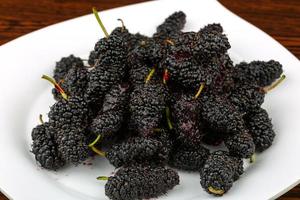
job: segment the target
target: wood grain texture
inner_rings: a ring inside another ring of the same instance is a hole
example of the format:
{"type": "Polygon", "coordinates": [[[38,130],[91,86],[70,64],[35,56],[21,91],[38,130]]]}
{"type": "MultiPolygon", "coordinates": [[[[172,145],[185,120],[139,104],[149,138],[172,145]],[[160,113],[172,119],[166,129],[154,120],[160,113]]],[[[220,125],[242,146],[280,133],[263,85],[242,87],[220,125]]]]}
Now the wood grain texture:
{"type": "MultiPolygon", "coordinates": [[[[145,1],[143,0],[41,0],[37,1],[27,0],[1,0],[0,7],[0,45],[5,43],[22,35],[52,24],[65,20],[87,14],[91,12],[91,7],[95,6],[102,10],[145,1]]],[[[255,0],[250,1],[240,0],[219,0],[222,4],[240,16],[258,27],[273,37],[292,52],[295,55],[300,58],[300,0],[255,0]]],[[[282,200],[300,200],[300,185],[299,185],[278,199],[282,200]]],[[[0,193],[0,200],[7,200],[6,196],[0,193]]]]}

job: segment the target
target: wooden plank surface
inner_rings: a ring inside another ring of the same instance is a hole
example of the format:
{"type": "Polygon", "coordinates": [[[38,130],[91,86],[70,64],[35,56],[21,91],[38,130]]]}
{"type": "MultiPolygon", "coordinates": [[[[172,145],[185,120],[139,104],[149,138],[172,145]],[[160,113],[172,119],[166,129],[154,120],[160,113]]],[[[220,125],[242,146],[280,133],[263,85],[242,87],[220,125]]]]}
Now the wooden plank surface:
{"type": "MultiPolygon", "coordinates": [[[[27,0],[1,0],[0,7],[0,45],[5,43],[22,35],[49,25],[68,19],[87,14],[91,12],[91,7],[96,6],[102,10],[145,1],[143,0],[66,0],[62,1],[58,0],[41,0],[37,1],[27,0]]],[[[253,1],[237,0],[220,0],[220,2],[235,13],[263,30],[273,37],[292,52],[295,55],[300,58],[300,0],[257,0],[253,1]]],[[[278,199],[282,200],[300,200],[300,184],[278,199]]],[[[8,200],[4,195],[0,193],[0,200],[8,200]]]]}

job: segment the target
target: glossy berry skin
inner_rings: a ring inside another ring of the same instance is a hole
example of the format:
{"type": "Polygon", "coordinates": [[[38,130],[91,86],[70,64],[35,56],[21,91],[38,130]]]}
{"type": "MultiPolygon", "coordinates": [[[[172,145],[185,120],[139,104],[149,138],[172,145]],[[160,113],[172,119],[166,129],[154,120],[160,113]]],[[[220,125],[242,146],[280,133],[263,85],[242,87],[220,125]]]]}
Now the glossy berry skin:
{"type": "Polygon", "coordinates": [[[118,170],[114,176],[109,177],[108,181],[105,186],[105,194],[112,200],[140,200],[145,199],[156,198],[167,193],[171,189],[179,184],[179,178],[178,174],[174,170],[162,167],[140,166],[133,166],[127,167],[123,167],[118,170]]]}
{"type": "Polygon", "coordinates": [[[176,36],[183,28],[186,22],[186,16],[184,12],[180,11],[176,12],[173,13],[173,14],[166,18],[164,22],[160,25],[157,27],[156,32],[152,37],[159,41],[162,42],[167,39],[170,39],[176,37],[176,36]]]}
{"type": "Polygon", "coordinates": [[[111,110],[119,110],[120,112],[124,111],[127,107],[127,105],[129,98],[129,89],[130,85],[129,84],[124,82],[124,83],[114,85],[106,94],[103,101],[103,105],[102,112],[105,112],[111,110]]]}
{"type": "Polygon", "coordinates": [[[229,48],[231,47],[227,38],[226,35],[219,31],[222,29],[218,26],[214,26],[214,27],[210,26],[206,26],[198,32],[193,44],[194,49],[193,50],[193,55],[199,59],[208,59],[216,56],[218,57],[226,53],[229,48]]]}
{"type": "Polygon", "coordinates": [[[204,83],[206,86],[214,83],[220,72],[220,67],[221,65],[220,60],[215,58],[205,62],[198,62],[192,57],[188,55],[182,54],[177,52],[173,52],[173,54],[169,54],[161,63],[161,68],[168,69],[170,76],[170,82],[172,82],[180,87],[184,87],[186,89],[192,89],[196,92],[199,88],[200,84],[204,83]]]}
{"type": "Polygon", "coordinates": [[[150,68],[156,67],[155,66],[159,63],[163,56],[162,53],[160,44],[155,41],[154,39],[148,38],[149,39],[142,40],[136,44],[134,49],[128,54],[129,63],[133,64],[137,62],[140,62],[145,64],[150,68]]]}
{"type": "Polygon", "coordinates": [[[263,103],[264,102],[265,92],[262,91],[261,88],[253,85],[245,84],[236,84],[235,87],[229,97],[229,99],[231,103],[237,106],[241,112],[250,112],[259,108],[263,103]]]}
{"type": "Polygon", "coordinates": [[[122,63],[117,65],[110,65],[107,67],[104,66],[100,67],[100,66],[91,70],[89,74],[89,79],[86,92],[85,94],[85,98],[88,103],[94,103],[100,101],[102,101],[105,94],[113,85],[118,83],[121,82],[122,78],[124,77],[124,73],[125,67],[122,63]]]}
{"type": "Polygon", "coordinates": [[[74,67],[84,67],[83,61],[78,57],[73,56],[75,55],[71,55],[67,57],[63,57],[60,61],[57,62],[55,67],[54,72],[53,78],[54,78],[56,82],[59,82],[64,79],[69,70],[74,67]]]}
{"type": "Polygon", "coordinates": [[[58,145],[58,149],[62,157],[66,162],[71,163],[75,165],[77,165],[81,163],[88,158],[90,154],[90,150],[88,146],[86,134],[87,134],[84,129],[82,129],[74,127],[67,127],[64,129],[58,130],[55,137],[56,138],[56,142],[58,145]]]}
{"type": "Polygon", "coordinates": [[[99,134],[104,138],[117,132],[121,127],[123,120],[123,112],[121,112],[117,110],[107,110],[109,111],[99,113],[99,115],[95,118],[94,118],[89,127],[89,130],[96,135],[100,135],[99,134]]]}
{"type": "Polygon", "coordinates": [[[255,152],[255,145],[253,139],[251,135],[245,131],[244,133],[231,135],[226,138],[224,142],[226,147],[227,147],[231,155],[241,158],[250,158],[255,152]]]}
{"type": "MultiPolygon", "coordinates": [[[[64,91],[68,96],[81,96],[83,97],[86,91],[86,89],[88,82],[88,77],[89,73],[86,67],[72,67],[65,76],[63,80],[59,84],[64,91]]],[[[61,94],[54,88],[53,87],[52,92],[53,94],[55,99],[58,100],[62,98],[61,94]]]]}
{"type": "Polygon", "coordinates": [[[181,146],[176,146],[171,153],[171,156],[169,161],[169,165],[176,168],[177,169],[189,171],[200,171],[209,155],[209,150],[204,147],[200,145],[190,146],[192,145],[179,145],[181,146]]]}
{"type": "Polygon", "coordinates": [[[266,110],[262,108],[257,109],[257,110],[247,114],[246,118],[245,116],[246,125],[249,130],[249,132],[252,136],[255,144],[256,150],[261,152],[265,150],[271,146],[274,140],[275,136],[275,132],[274,132],[272,123],[266,110]]]}
{"type": "Polygon", "coordinates": [[[54,138],[54,133],[52,133],[49,129],[49,125],[46,121],[46,123],[39,125],[38,125],[34,128],[33,129],[31,134],[32,138],[32,152],[35,156],[36,161],[40,164],[43,168],[51,170],[56,170],[64,166],[65,162],[61,157],[58,152],[57,145],[54,138]]]}
{"type": "Polygon", "coordinates": [[[267,62],[263,61],[253,61],[249,63],[243,62],[237,65],[236,66],[236,79],[241,82],[246,82],[250,84],[260,86],[258,87],[263,87],[271,85],[275,80],[279,78],[283,71],[282,66],[279,62],[272,60],[271,60],[267,62]]]}
{"type": "Polygon", "coordinates": [[[107,38],[103,38],[98,41],[95,45],[94,50],[95,57],[98,61],[98,64],[94,66],[97,67],[102,67],[106,65],[118,65],[122,63],[126,60],[127,52],[127,45],[122,36],[118,35],[111,35],[107,38]]]}
{"type": "Polygon", "coordinates": [[[87,126],[88,118],[88,112],[89,114],[88,106],[84,99],[81,97],[75,96],[73,97],[69,97],[68,100],[62,99],[58,101],[50,108],[50,112],[48,113],[49,121],[54,128],[56,129],[63,130],[67,128],[65,127],[78,127],[82,128],[87,126]]]}
{"type": "Polygon", "coordinates": [[[210,127],[212,129],[218,132],[222,132],[232,134],[238,134],[242,133],[245,129],[243,118],[243,116],[236,107],[231,104],[230,103],[227,99],[220,96],[207,96],[209,97],[204,97],[202,98],[203,102],[203,105],[201,113],[202,117],[210,127]]]}
{"type": "Polygon", "coordinates": [[[178,137],[177,139],[188,145],[189,144],[195,145],[199,145],[203,136],[203,134],[202,130],[200,130],[198,125],[200,108],[200,103],[199,101],[194,99],[192,94],[176,94],[172,97],[174,98],[173,103],[171,106],[171,109],[172,117],[174,125],[175,132],[177,133],[178,137]]]}
{"type": "MultiPolygon", "coordinates": [[[[138,85],[145,84],[146,79],[149,74],[151,70],[151,66],[150,68],[147,64],[138,61],[133,64],[131,64],[131,68],[129,71],[129,80],[132,85],[138,85]]],[[[158,81],[158,77],[154,74],[154,76],[152,76],[149,82],[150,83],[154,81],[158,81]]]]}
{"type": "Polygon", "coordinates": [[[166,164],[168,157],[168,152],[164,151],[164,144],[160,141],[155,139],[140,137],[133,137],[121,143],[116,144],[111,147],[106,153],[106,157],[110,162],[113,166],[118,167],[125,166],[129,166],[135,163],[141,163],[139,164],[145,163],[158,165],[156,164],[166,164]]]}
{"type": "Polygon", "coordinates": [[[134,89],[130,96],[130,100],[129,104],[130,114],[131,114],[130,119],[132,124],[138,132],[140,134],[146,136],[153,134],[153,130],[158,127],[163,115],[165,109],[166,103],[166,97],[167,95],[166,90],[161,83],[155,83],[151,84],[138,85],[134,89]]]}
{"type": "Polygon", "coordinates": [[[211,153],[205,163],[205,164],[200,173],[201,181],[200,181],[202,188],[209,193],[217,196],[221,196],[229,190],[232,186],[234,181],[238,179],[243,172],[243,161],[238,158],[229,156],[228,152],[222,151],[217,151],[212,153],[211,153]],[[215,192],[210,188],[212,188],[221,192],[215,192]]]}

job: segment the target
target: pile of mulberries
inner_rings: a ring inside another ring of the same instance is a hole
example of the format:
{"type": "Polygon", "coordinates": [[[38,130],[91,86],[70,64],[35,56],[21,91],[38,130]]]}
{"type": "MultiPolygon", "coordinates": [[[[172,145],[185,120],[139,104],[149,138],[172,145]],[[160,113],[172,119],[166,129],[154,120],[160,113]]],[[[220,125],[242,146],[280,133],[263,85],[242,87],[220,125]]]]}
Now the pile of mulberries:
{"type": "Polygon", "coordinates": [[[62,58],[55,66],[53,78],[42,76],[54,85],[52,92],[56,102],[49,108],[48,121],[36,126],[32,131],[32,152],[37,162],[43,169],[58,170],[64,166],[81,164],[88,158],[99,155],[106,158],[117,170],[113,176],[108,177],[100,176],[98,180],[106,180],[105,193],[111,200],[132,200],[156,198],[165,194],[179,184],[179,176],[176,170],[200,173],[200,184],[204,190],[211,194],[220,196],[229,191],[233,184],[243,173],[243,160],[249,159],[253,162],[254,154],[270,148],[276,136],[268,113],[262,106],[265,96],[285,78],[281,64],[275,60],[244,62],[235,65],[227,52],[231,46],[222,26],[218,23],[210,24],[197,31],[183,32],[187,17],[181,10],[169,16],[157,28],[152,37],[136,33],[130,33],[121,19],[122,26],[115,28],[109,35],[95,11],[94,13],[106,36],[97,41],[88,58],[82,59],[73,55],[62,58]]]}

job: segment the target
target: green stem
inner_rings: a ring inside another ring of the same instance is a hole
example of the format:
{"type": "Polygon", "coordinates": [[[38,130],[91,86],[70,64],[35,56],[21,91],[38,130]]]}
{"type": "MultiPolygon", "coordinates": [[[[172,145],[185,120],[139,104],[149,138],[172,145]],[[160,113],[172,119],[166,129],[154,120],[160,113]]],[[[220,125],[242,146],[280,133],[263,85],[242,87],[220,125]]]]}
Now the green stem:
{"type": "Polygon", "coordinates": [[[256,160],[256,154],[255,153],[251,155],[250,159],[250,163],[254,163],[256,160]]]}
{"type": "Polygon", "coordinates": [[[100,133],[95,140],[87,146],[91,147],[93,146],[100,140],[101,136],[100,133]]]}
{"type": "Polygon", "coordinates": [[[211,186],[209,186],[208,189],[211,193],[219,195],[221,195],[225,193],[225,191],[220,189],[216,189],[211,186]]]}
{"type": "Polygon", "coordinates": [[[166,107],[166,117],[168,126],[171,131],[173,128],[173,127],[170,117],[170,111],[169,107],[166,107]]]}
{"type": "Polygon", "coordinates": [[[106,181],[110,178],[105,176],[104,176],[101,176],[97,177],[97,180],[101,180],[106,181]]]}
{"type": "Polygon", "coordinates": [[[156,69],[154,68],[153,67],[147,76],[145,80],[146,85],[149,81],[150,81],[152,77],[155,72],[156,69]]]}
{"type": "Polygon", "coordinates": [[[43,117],[41,113],[39,116],[39,120],[41,124],[44,124],[43,117]]]}
{"type": "Polygon", "coordinates": [[[268,87],[263,88],[263,91],[266,93],[277,87],[277,86],[285,80],[286,76],[284,75],[282,75],[279,79],[270,86],[268,87]]]}
{"type": "Polygon", "coordinates": [[[199,88],[195,96],[194,95],[194,99],[197,99],[200,95],[202,91],[204,88],[204,83],[201,83],[199,88]]]}
{"type": "Polygon", "coordinates": [[[106,38],[110,37],[109,36],[108,31],[107,33],[106,29],[101,20],[97,10],[94,6],[92,9],[94,16],[95,14],[96,19],[100,26],[102,30],[105,35],[106,38]]]}
{"type": "Polygon", "coordinates": [[[53,84],[55,88],[62,96],[65,100],[68,100],[68,96],[67,95],[63,89],[61,87],[54,79],[49,76],[46,75],[42,75],[42,79],[44,79],[48,81],[53,84]]]}
{"type": "Polygon", "coordinates": [[[122,33],[125,29],[125,26],[123,20],[121,19],[116,19],[121,22],[122,26],[122,33]]]}

